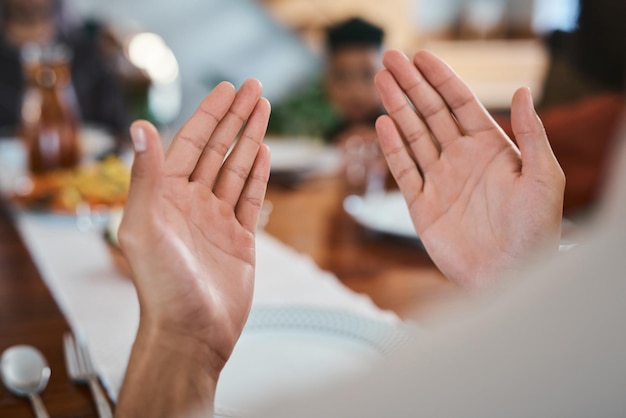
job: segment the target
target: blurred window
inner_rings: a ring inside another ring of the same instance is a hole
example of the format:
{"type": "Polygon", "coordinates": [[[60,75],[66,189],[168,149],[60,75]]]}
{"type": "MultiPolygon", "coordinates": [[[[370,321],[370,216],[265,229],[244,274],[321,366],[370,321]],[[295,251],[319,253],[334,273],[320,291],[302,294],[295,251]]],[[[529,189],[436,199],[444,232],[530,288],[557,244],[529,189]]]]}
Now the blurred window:
{"type": "Polygon", "coordinates": [[[557,30],[570,31],[575,28],[578,14],[579,3],[578,0],[535,0],[533,22],[533,27],[537,33],[545,33],[557,30]]]}

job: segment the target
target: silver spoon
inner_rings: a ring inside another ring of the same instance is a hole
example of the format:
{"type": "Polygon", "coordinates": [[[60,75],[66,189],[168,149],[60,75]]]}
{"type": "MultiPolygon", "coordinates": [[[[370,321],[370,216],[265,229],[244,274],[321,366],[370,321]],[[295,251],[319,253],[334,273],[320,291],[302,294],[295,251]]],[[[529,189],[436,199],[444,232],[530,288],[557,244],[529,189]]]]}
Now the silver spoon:
{"type": "Polygon", "coordinates": [[[29,397],[37,418],[50,418],[39,395],[45,388],[48,382],[51,372],[45,359],[39,350],[29,345],[16,345],[5,350],[0,359],[0,372],[4,385],[15,395],[29,397]]]}

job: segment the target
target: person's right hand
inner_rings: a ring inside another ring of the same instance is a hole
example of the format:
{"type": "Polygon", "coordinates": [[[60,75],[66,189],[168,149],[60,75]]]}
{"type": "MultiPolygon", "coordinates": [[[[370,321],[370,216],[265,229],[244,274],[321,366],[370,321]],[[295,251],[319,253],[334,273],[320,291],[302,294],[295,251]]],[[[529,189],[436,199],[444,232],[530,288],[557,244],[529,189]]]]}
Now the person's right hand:
{"type": "Polygon", "coordinates": [[[140,305],[140,324],[118,403],[118,416],[190,416],[186,411],[196,411],[202,416],[212,416],[212,403],[217,379],[241,333],[252,303],[255,268],[255,231],[269,176],[270,161],[269,150],[262,142],[270,112],[269,102],[261,96],[261,83],[248,79],[237,92],[230,83],[220,83],[205,99],[177,134],[165,155],[156,128],[145,121],[134,122],[131,129],[135,150],[130,190],[119,235],[120,245],[131,267],[140,305]]]}
{"type": "Polygon", "coordinates": [[[513,130],[519,150],[493,120],[468,87],[445,63],[429,52],[421,51],[416,54],[412,63],[398,51],[388,51],[383,58],[384,69],[376,75],[375,82],[389,115],[378,118],[377,128],[382,148],[391,170],[407,202],[415,228],[431,258],[448,278],[465,287],[479,288],[510,270],[516,270],[532,251],[544,248],[557,249],[560,235],[565,177],[550,147],[541,123],[534,110],[529,89],[519,89],[514,96],[511,109],[513,130]]]}

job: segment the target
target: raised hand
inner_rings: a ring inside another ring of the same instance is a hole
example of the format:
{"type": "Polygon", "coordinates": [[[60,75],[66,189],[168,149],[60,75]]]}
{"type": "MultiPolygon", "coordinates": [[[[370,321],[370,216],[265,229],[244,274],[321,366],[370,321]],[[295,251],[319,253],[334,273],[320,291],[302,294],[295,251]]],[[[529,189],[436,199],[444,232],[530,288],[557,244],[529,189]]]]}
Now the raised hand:
{"type": "Polygon", "coordinates": [[[447,277],[465,287],[472,288],[482,287],[510,270],[518,269],[531,252],[544,248],[557,249],[560,236],[564,183],[564,176],[553,154],[541,123],[534,110],[529,89],[522,88],[515,93],[512,103],[512,127],[519,150],[493,120],[468,87],[443,61],[427,51],[417,52],[412,63],[400,52],[388,51],[383,58],[384,69],[377,74],[375,82],[388,114],[377,121],[377,128],[382,148],[392,172],[406,200],[415,227],[432,259],[447,277]]]}
{"type": "MultiPolygon", "coordinates": [[[[255,267],[255,230],[269,175],[269,149],[261,143],[270,113],[269,102],[261,97],[261,84],[255,80],[247,80],[237,92],[229,83],[221,83],[203,101],[195,113],[177,134],[164,157],[157,129],[145,121],[136,122],[131,129],[136,152],[128,201],[119,233],[120,245],[131,267],[140,305],[141,315],[139,330],[119,407],[131,415],[130,406],[153,396],[143,391],[141,382],[156,376],[164,381],[161,398],[156,383],[151,388],[156,398],[147,403],[158,405],[166,416],[169,406],[176,407],[177,389],[187,385],[195,386],[190,390],[179,389],[181,394],[198,396],[198,399],[177,399],[204,412],[212,400],[215,382],[241,332],[251,306],[255,267]],[[165,382],[171,376],[173,382],[165,382]]],[[[158,416],[143,410],[144,416],[158,416]]]]}

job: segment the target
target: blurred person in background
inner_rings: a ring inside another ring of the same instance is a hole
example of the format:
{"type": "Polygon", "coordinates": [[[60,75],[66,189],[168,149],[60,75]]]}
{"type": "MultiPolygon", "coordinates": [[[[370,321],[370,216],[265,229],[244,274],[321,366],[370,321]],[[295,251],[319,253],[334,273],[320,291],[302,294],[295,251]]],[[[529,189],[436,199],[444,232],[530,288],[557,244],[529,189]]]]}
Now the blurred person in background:
{"type": "Polygon", "coordinates": [[[394,186],[378,144],[375,124],[376,118],[385,112],[374,84],[374,75],[380,70],[384,35],[382,28],[359,17],[352,17],[329,26],[325,30],[323,64],[321,71],[309,85],[296,91],[284,101],[274,105],[268,128],[270,134],[298,136],[320,136],[326,142],[338,146],[342,154],[342,169],[346,182],[345,193],[359,195],[380,191],[394,186]]]}
{"type": "Polygon", "coordinates": [[[73,17],[67,4],[62,0],[0,0],[0,129],[3,136],[16,135],[21,119],[20,111],[25,90],[25,79],[21,54],[24,47],[31,44],[40,46],[55,45],[62,45],[68,49],[69,54],[74,105],[81,122],[106,129],[115,139],[115,148],[120,149],[127,142],[129,121],[118,81],[105,63],[96,44],[87,36],[81,21],[73,17]]]}
{"type": "Polygon", "coordinates": [[[345,142],[350,136],[357,135],[367,140],[375,140],[377,136],[375,130],[375,121],[383,112],[382,103],[374,85],[374,76],[381,67],[381,57],[384,32],[381,28],[360,18],[352,18],[327,28],[326,49],[326,65],[324,73],[324,89],[328,100],[339,116],[339,121],[326,135],[332,142],[339,143],[345,142]]]}
{"type": "Polygon", "coordinates": [[[353,17],[326,28],[326,62],[323,77],[323,87],[326,98],[338,116],[338,120],[326,134],[326,138],[341,148],[343,159],[343,170],[347,188],[345,193],[363,195],[380,193],[392,185],[387,183],[391,178],[388,174],[388,169],[378,143],[378,137],[375,127],[376,119],[384,113],[383,105],[374,83],[374,76],[382,67],[382,49],[384,33],[382,28],[358,17],[353,17]]]}
{"type": "Polygon", "coordinates": [[[358,132],[363,136],[375,140],[374,123],[376,117],[383,113],[382,105],[373,83],[374,74],[380,69],[384,32],[382,28],[360,18],[354,17],[337,23],[326,28],[324,34],[322,65],[317,74],[283,100],[274,102],[268,128],[269,134],[322,137],[328,143],[340,143],[352,132],[358,132]]]}
{"type": "MultiPolygon", "coordinates": [[[[550,56],[550,62],[538,108],[553,149],[565,173],[567,181],[564,200],[564,212],[566,216],[578,217],[586,215],[595,208],[605,183],[608,163],[615,147],[616,135],[626,88],[626,26],[623,21],[626,14],[626,2],[611,0],[580,0],[577,27],[573,32],[558,31],[550,34],[547,40],[550,56]]],[[[509,135],[512,131],[509,117],[495,116],[498,122],[509,135]]]]}

